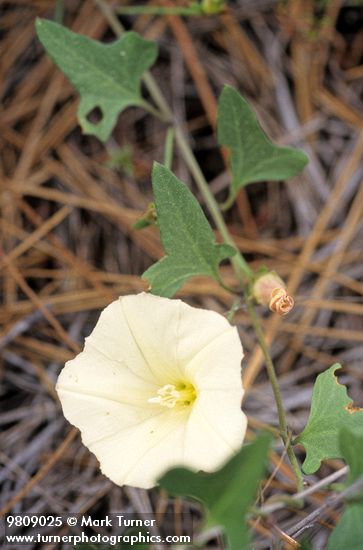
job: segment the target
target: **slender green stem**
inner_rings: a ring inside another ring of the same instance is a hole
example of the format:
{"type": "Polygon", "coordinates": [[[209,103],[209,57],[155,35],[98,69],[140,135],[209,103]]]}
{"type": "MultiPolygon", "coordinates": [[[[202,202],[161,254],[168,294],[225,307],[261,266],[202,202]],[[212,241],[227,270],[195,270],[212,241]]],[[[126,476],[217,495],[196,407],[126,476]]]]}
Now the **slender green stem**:
{"type": "Polygon", "coordinates": [[[167,131],[165,143],[164,159],[164,163],[167,168],[171,170],[173,157],[173,152],[174,138],[175,132],[174,127],[170,126],[167,131]]]}
{"type": "MultiPolygon", "coordinates": [[[[236,255],[230,259],[237,277],[243,288],[250,317],[260,346],[264,356],[268,374],[272,387],[277,408],[281,435],[292,467],[297,479],[299,490],[303,488],[303,478],[291,444],[279,386],[274,366],[252,299],[247,291],[249,283],[253,282],[254,274],[235,245],[234,241],[223,218],[219,205],[214,197],[195,157],[182,131],[173,120],[173,114],[159,87],[150,73],[145,73],[143,80],[151,97],[157,106],[158,111],[149,105],[149,111],[160,119],[172,124],[175,132],[175,139],[186,163],[195,180],[214,221],[225,243],[230,245],[236,249],[236,255]]],[[[104,0],[94,0],[117,35],[122,34],[124,29],[113,12],[104,0]]]]}
{"type": "Polygon", "coordinates": [[[236,197],[235,193],[230,190],[230,193],[227,199],[224,203],[220,205],[221,210],[224,211],[228,210],[234,203],[236,197]]]}
{"type": "MultiPolygon", "coordinates": [[[[157,105],[158,111],[152,113],[164,122],[169,123],[173,122],[173,115],[165,99],[156,83],[154,79],[150,73],[146,72],[142,79],[152,98],[156,105],[157,105]]],[[[150,105],[148,102],[144,102],[149,106],[149,112],[150,110],[150,105]]]]}
{"type": "Polygon", "coordinates": [[[298,482],[298,490],[303,490],[303,477],[291,444],[281,393],[273,362],[258,318],[256,312],[252,299],[247,292],[245,296],[247,306],[254,329],[261,348],[264,355],[266,367],[267,371],[273,391],[278,413],[279,422],[281,437],[286,447],[286,451],[298,482]]]}
{"type": "Polygon", "coordinates": [[[54,21],[58,23],[59,24],[63,24],[64,14],[64,0],[56,0],[55,7],[54,21]]]}
{"type": "Polygon", "coordinates": [[[110,26],[116,35],[120,36],[124,32],[124,28],[115,15],[113,11],[109,5],[103,0],[94,0],[95,3],[108,22],[110,26]]]}
{"type": "Polygon", "coordinates": [[[146,111],[155,117],[161,120],[162,122],[167,123],[169,122],[169,117],[168,117],[164,114],[160,112],[160,110],[156,108],[147,101],[143,99],[143,101],[139,103],[139,106],[143,108],[146,111]]]}
{"type": "Polygon", "coordinates": [[[224,282],[220,276],[219,275],[218,280],[219,286],[227,291],[232,294],[239,296],[241,292],[241,288],[236,288],[232,287],[224,282]]]}
{"type": "Polygon", "coordinates": [[[261,327],[258,317],[250,296],[245,292],[245,298],[248,310],[261,348],[264,354],[266,361],[266,366],[269,376],[278,410],[279,422],[282,437],[287,439],[288,436],[286,418],[284,412],[280,390],[274,367],[261,327]]]}
{"type": "Polygon", "coordinates": [[[232,322],[235,315],[241,306],[241,299],[240,297],[236,299],[235,299],[233,303],[231,308],[225,315],[227,319],[230,323],[232,322]]]}

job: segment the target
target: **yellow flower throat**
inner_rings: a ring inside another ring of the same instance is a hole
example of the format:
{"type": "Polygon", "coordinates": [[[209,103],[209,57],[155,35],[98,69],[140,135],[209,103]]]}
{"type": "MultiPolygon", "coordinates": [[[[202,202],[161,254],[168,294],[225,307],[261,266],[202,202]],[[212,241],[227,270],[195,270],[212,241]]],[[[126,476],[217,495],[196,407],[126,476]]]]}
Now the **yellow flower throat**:
{"type": "Polygon", "coordinates": [[[193,385],[189,383],[182,382],[175,385],[173,384],[167,384],[161,387],[157,392],[157,396],[149,399],[148,400],[149,403],[158,404],[165,407],[169,408],[173,408],[177,406],[188,406],[192,404],[196,398],[196,391],[193,385]]]}

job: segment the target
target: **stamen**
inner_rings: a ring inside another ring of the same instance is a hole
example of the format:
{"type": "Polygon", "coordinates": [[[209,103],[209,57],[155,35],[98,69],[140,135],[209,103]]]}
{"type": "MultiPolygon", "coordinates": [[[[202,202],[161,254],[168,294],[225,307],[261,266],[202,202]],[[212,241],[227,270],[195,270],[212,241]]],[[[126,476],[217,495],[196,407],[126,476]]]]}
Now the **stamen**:
{"type": "Polygon", "coordinates": [[[194,386],[191,384],[180,383],[175,386],[174,384],[167,384],[157,390],[157,396],[148,399],[148,403],[157,404],[169,408],[174,408],[176,405],[181,406],[188,406],[195,400],[196,396],[196,392],[194,386]]]}

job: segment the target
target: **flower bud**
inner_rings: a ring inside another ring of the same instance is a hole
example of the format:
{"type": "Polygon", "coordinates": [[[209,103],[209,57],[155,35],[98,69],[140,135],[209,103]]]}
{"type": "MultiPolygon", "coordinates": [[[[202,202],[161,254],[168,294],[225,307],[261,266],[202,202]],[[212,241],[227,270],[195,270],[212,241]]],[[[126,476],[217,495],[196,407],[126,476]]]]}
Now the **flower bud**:
{"type": "Polygon", "coordinates": [[[276,272],[267,272],[256,279],[252,288],[252,294],[257,303],[264,305],[272,311],[277,313],[280,315],[285,315],[290,312],[294,305],[294,301],[292,297],[288,295],[285,284],[276,272]]]}

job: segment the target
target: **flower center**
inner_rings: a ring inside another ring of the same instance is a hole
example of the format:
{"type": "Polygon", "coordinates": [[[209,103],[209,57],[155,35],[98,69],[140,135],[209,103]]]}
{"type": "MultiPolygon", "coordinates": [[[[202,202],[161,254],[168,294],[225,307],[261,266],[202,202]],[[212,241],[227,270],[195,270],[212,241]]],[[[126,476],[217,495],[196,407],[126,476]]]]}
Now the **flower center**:
{"type": "Polygon", "coordinates": [[[192,404],[196,398],[196,391],[193,385],[189,383],[179,383],[175,385],[173,384],[167,384],[160,388],[157,392],[157,396],[148,399],[148,403],[158,404],[165,407],[169,408],[173,408],[176,406],[188,406],[192,404]]]}

